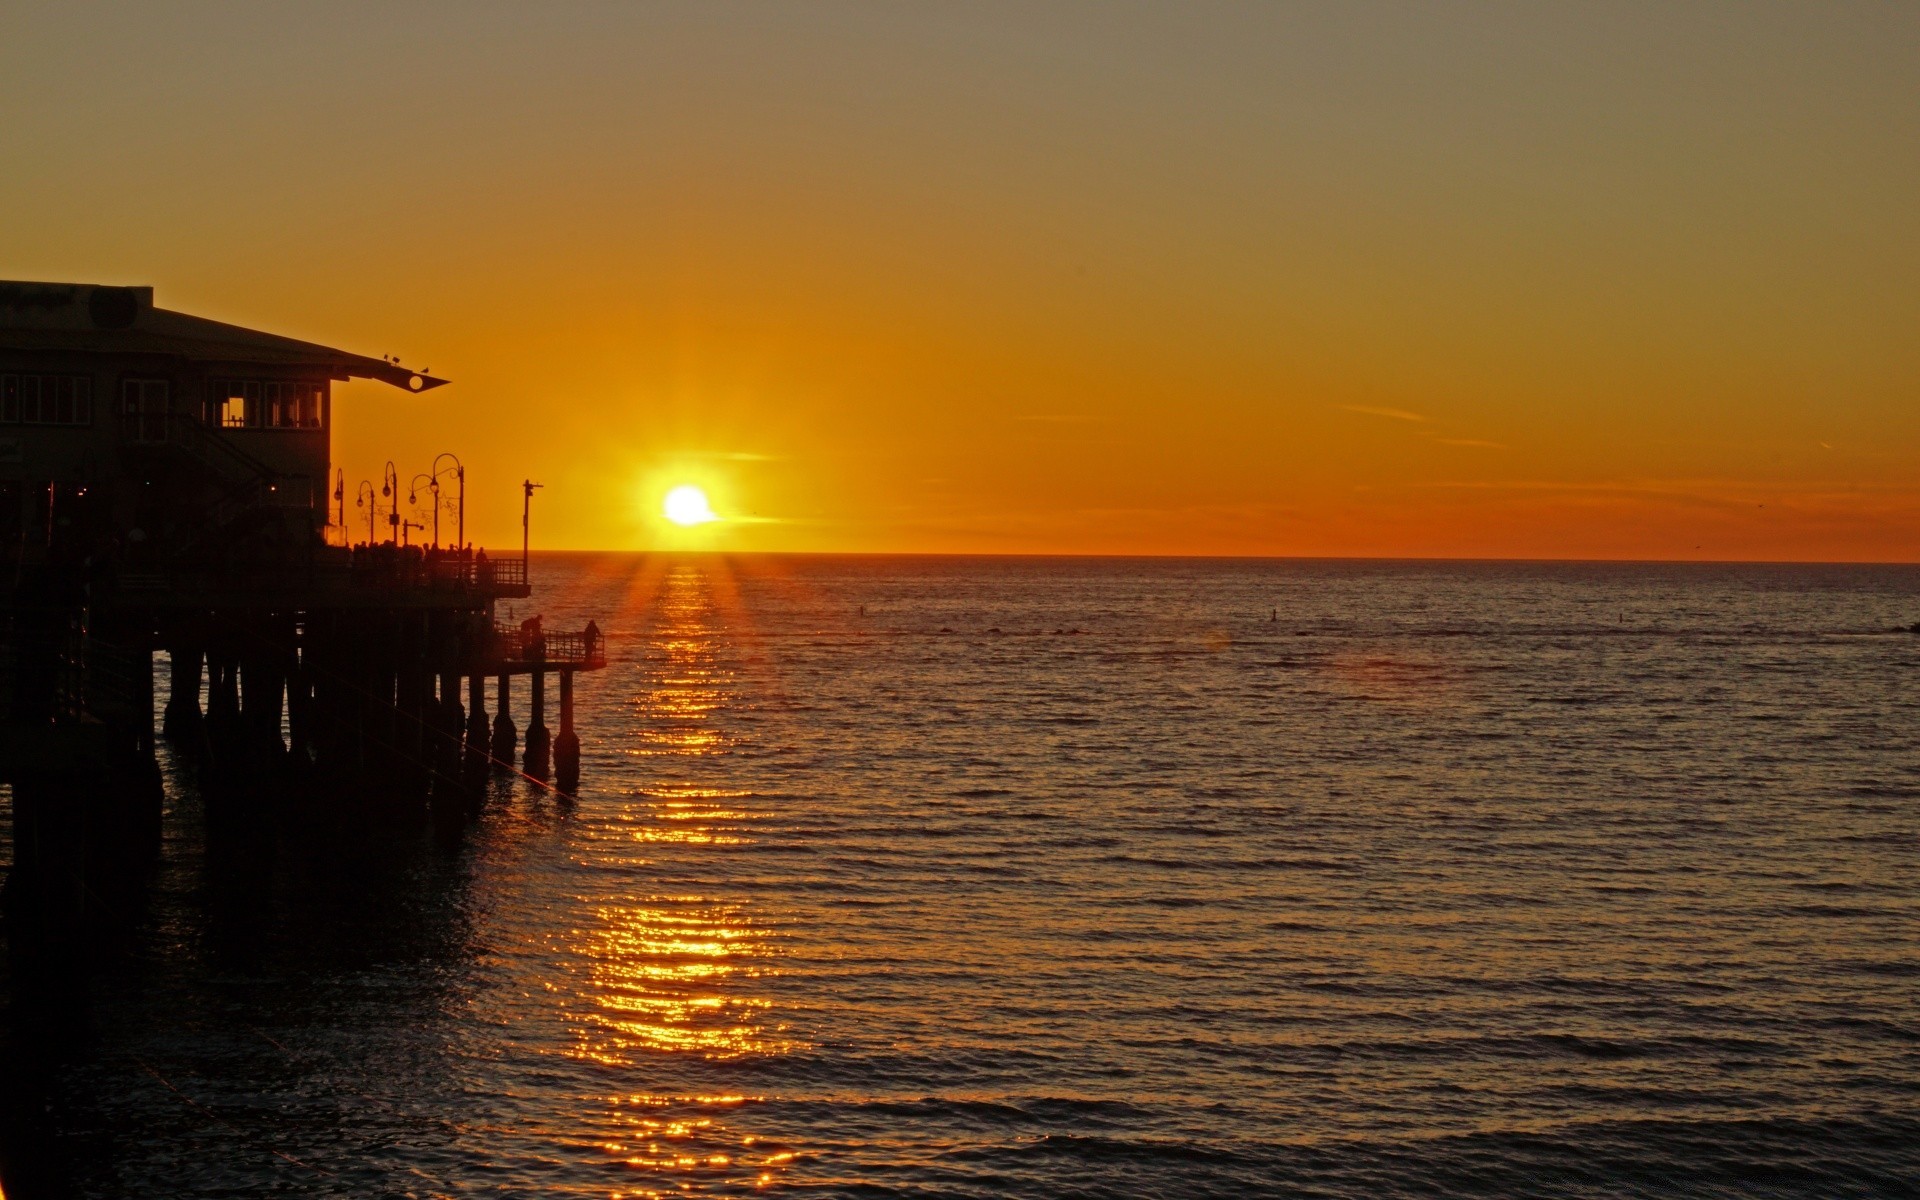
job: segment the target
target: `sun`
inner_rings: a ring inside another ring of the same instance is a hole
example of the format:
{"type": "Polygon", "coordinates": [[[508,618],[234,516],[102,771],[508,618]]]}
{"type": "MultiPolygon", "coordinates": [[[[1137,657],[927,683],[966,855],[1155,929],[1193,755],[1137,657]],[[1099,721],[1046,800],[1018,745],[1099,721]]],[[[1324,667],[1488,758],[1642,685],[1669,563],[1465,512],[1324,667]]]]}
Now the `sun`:
{"type": "Polygon", "coordinates": [[[682,526],[692,526],[715,521],[721,519],[713,511],[707,496],[700,488],[690,485],[682,485],[673,488],[666,494],[663,504],[663,513],[667,520],[682,526]]]}

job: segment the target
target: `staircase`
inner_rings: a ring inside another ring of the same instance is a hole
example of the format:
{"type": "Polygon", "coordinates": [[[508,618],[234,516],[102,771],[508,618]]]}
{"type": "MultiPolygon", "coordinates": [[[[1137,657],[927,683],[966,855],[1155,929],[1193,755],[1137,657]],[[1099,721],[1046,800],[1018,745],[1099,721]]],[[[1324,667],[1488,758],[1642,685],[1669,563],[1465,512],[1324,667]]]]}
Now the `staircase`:
{"type": "Polygon", "coordinates": [[[217,497],[200,515],[199,527],[178,549],[182,555],[211,540],[239,517],[258,510],[279,507],[310,507],[310,496],[294,494],[293,481],[189,414],[176,411],[167,414],[167,437],[164,442],[147,444],[168,446],[196,462],[216,484],[217,497]]]}

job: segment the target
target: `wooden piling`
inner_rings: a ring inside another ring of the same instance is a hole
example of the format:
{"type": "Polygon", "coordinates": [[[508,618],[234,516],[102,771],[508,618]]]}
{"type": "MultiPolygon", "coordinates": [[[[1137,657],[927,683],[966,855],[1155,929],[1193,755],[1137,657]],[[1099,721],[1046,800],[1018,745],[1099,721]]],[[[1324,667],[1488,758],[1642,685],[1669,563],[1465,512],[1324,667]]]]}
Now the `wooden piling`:
{"type": "Polygon", "coordinates": [[[496,713],[492,729],[491,753],[496,765],[510,768],[514,760],[517,739],[515,726],[510,715],[510,675],[503,673],[498,676],[496,703],[496,713]]]}
{"type": "Polygon", "coordinates": [[[551,735],[544,723],[545,671],[536,669],[530,673],[531,693],[530,715],[525,744],[524,769],[529,776],[543,781],[549,777],[550,765],[551,735]]]}
{"type": "Polygon", "coordinates": [[[557,786],[564,793],[571,794],[577,790],[579,780],[580,744],[574,726],[573,670],[562,668],[560,672],[560,730],[554,744],[553,753],[557,786]]]}

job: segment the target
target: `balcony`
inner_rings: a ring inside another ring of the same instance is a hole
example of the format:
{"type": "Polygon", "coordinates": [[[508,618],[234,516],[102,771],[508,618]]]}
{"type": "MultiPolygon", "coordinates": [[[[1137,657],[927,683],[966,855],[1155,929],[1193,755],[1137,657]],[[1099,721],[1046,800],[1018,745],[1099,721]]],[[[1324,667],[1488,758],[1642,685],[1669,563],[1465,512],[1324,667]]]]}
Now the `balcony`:
{"type": "Polygon", "coordinates": [[[488,673],[510,673],[539,669],[597,670],[606,666],[605,639],[594,626],[572,633],[547,631],[526,626],[495,625],[489,656],[493,663],[488,673]]]}

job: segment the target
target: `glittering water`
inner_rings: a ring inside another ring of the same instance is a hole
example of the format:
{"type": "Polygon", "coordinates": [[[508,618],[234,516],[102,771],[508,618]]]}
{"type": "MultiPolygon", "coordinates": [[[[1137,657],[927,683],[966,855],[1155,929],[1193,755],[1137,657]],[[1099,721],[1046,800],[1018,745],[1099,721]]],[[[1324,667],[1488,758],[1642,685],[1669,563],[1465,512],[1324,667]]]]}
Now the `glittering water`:
{"type": "Polygon", "coordinates": [[[189,779],[174,771],[166,856],[139,932],[84,980],[15,1007],[11,1120],[48,1192],[85,1196],[837,1194],[883,1196],[1910,1194],[1920,1183],[1920,674],[1917,569],[895,559],[609,558],[548,559],[534,604],[556,628],[600,618],[616,661],[581,686],[585,786],[572,807],[502,782],[482,823],[457,845],[414,833],[352,837],[291,815],[268,845],[208,829],[189,779]]]}

